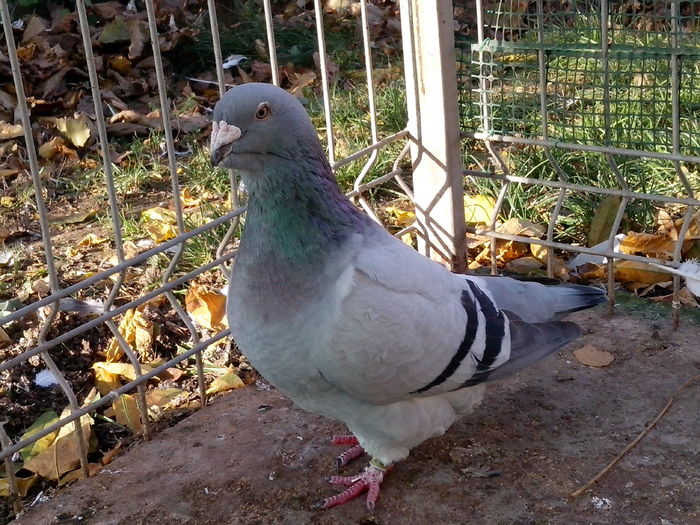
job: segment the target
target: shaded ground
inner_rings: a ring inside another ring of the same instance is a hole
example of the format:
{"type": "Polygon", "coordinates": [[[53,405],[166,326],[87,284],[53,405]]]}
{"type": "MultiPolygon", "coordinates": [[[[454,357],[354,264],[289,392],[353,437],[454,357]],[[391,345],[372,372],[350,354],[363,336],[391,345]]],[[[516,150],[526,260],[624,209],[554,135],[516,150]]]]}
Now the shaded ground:
{"type": "MultiPolygon", "coordinates": [[[[328,444],[327,437],[344,430],[340,424],[299,411],[277,391],[246,388],[217,399],[209,406],[155,436],[151,442],[137,444],[96,476],[59,492],[53,499],[36,504],[16,524],[82,523],[99,524],[252,524],[259,523],[322,524],[463,523],[504,524],[687,524],[700,522],[700,421],[696,415],[700,400],[700,383],[687,387],[658,426],[591,491],[574,501],[566,496],[594,475],[652,420],[681,382],[700,373],[699,324],[685,322],[679,331],[672,332],[667,321],[635,313],[608,318],[599,310],[572,315],[588,332],[572,349],[586,343],[615,354],[614,364],[604,369],[585,368],[567,350],[510,380],[493,386],[484,404],[471,416],[455,424],[446,435],[426,442],[387,476],[375,516],[369,514],[362,499],[328,511],[311,511],[314,501],[334,493],[324,480],[339,449],[328,444]],[[475,477],[475,472],[501,472],[497,477],[475,477]]],[[[359,459],[344,470],[350,473],[365,466],[359,459]]]]}

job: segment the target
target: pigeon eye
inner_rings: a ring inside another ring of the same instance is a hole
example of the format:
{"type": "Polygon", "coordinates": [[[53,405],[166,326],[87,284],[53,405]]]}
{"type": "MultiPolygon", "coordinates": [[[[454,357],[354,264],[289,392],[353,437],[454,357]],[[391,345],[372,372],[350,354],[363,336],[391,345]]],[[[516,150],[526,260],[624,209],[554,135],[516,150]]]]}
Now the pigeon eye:
{"type": "Polygon", "coordinates": [[[265,120],[269,118],[271,114],[270,107],[265,104],[261,104],[257,109],[255,114],[255,118],[258,120],[265,120]]]}

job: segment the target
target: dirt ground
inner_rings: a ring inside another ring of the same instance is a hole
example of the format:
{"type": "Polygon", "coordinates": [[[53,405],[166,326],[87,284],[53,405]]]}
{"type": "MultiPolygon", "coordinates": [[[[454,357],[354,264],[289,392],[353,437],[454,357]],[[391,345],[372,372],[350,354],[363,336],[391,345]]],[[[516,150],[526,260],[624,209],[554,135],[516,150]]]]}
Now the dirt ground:
{"type": "MultiPolygon", "coordinates": [[[[344,432],[342,424],[299,411],[277,390],[251,387],[232,392],[145,443],[138,443],[91,479],[84,480],[33,506],[14,523],[21,525],[59,523],[118,524],[361,524],[594,524],[681,525],[700,523],[700,380],[685,388],[664,418],[607,476],[581,497],[571,500],[566,497],[600,470],[653,419],[680,384],[700,373],[700,325],[688,320],[675,333],[667,320],[637,311],[608,318],[603,309],[572,315],[585,329],[586,335],[567,349],[511,379],[492,386],[483,405],[473,415],[456,423],[444,436],[425,442],[387,475],[374,516],[366,510],[363,498],[326,511],[311,510],[314,502],[335,492],[323,477],[333,473],[333,459],[342,449],[327,443],[331,434],[344,432]],[[577,362],[571,352],[586,343],[613,353],[616,360],[607,368],[589,368],[577,362]]],[[[361,470],[365,461],[358,459],[342,470],[349,473],[361,470]]]]}

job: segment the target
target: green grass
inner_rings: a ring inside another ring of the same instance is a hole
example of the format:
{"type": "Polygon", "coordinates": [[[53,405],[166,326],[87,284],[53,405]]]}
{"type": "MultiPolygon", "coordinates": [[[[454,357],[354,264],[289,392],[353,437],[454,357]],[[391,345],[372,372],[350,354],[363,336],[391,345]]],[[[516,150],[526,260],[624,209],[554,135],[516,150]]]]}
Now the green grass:
{"type": "MultiPolygon", "coordinates": [[[[668,38],[663,31],[645,32],[618,26],[615,30],[606,73],[599,49],[600,36],[595,16],[577,15],[572,23],[556,25],[546,36],[547,56],[547,132],[550,140],[600,146],[609,145],[630,150],[669,153],[673,152],[670,50],[663,47],[668,38]],[[609,106],[604,102],[605,94],[610,99],[609,106]],[[652,54],[647,47],[657,46],[652,54]]],[[[543,127],[535,30],[522,32],[519,39],[493,51],[484,59],[492,65],[484,72],[497,78],[489,92],[491,125],[493,133],[539,139],[543,136],[543,127]]],[[[636,192],[681,197],[688,197],[671,161],[615,156],[620,172],[630,189],[636,192]]],[[[700,61],[685,58],[681,63],[680,90],[680,153],[700,156],[700,61]]],[[[604,154],[551,148],[551,152],[571,183],[609,188],[621,187],[604,154]]],[[[503,218],[520,217],[542,223],[548,221],[559,191],[530,185],[511,184],[505,200],[503,218]]],[[[603,196],[577,192],[568,194],[555,235],[562,242],[584,242],[594,214],[603,196]]],[[[500,146],[511,175],[557,181],[557,175],[541,148],[536,146],[500,146]]],[[[637,199],[628,204],[621,230],[650,231],[658,204],[637,199]]],[[[468,93],[473,82],[463,76],[463,130],[481,130],[477,95],[468,93]]],[[[466,167],[489,170],[487,156],[477,142],[468,142],[465,149],[466,167]]],[[[500,182],[475,177],[467,183],[467,191],[495,196],[501,188],[500,182]]],[[[693,188],[700,189],[700,171],[697,165],[682,162],[682,168],[693,188]]]]}
{"type": "MultiPolygon", "coordinates": [[[[334,89],[331,95],[331,100],[336,157],[339,160],[371,144],[369,113],[369,101],[366,87],[361,84],[352,89],[334,89]]],[[[376,87],[375,100],[377,111],[377,126],[380,139],[405,129],[407,118],[405,104],[405,90],[402,80],[394,80],[376,87]]],[[[394,160],[403,146],[403,142],[398,142],[381,149],[373,166],[364,180],[369,181],[392,170],[394,160]]],[[[368,157],[362,158],[338,169],[336,175],[339,184],[344,191],[352,189],[354,181],[361,172],[368,157]]],[[[320,95],[311,95],[309,102],[309,111],[316,129],[320,130],[323,139],[327,136],[325,117],[323,111],[323,102],[320,95]]]]}
{"type": "MultiPolygon", "coordinates": [[[[270,61],[265,50],[267,45],[264,16],[261,2],[253,0],[245,0],[240,2],[218,3],[219,32],[223,58],[233,54],[246,56],[250,60],[270,61]]],[[[275,21],[275,40],[279,65],[290,65],[314,69],[314,61],[313,56],[317,49],[317,42],[313,19],[307,18],[294,22],[282,21],[278,17],[275,21]]],[[[362,62],[357,58],[362,46],[353,20],[334,19],[327,16],[324,22],[327,55],[343,70],[356,69],[362,62]]],[[[178,48],[177,59],[173,63],[179,73],[190,75],[213,69],[214,62],[212,38],[208,20],[203,16],[197,40],[190,45],[183,48],[178,48]]]]}

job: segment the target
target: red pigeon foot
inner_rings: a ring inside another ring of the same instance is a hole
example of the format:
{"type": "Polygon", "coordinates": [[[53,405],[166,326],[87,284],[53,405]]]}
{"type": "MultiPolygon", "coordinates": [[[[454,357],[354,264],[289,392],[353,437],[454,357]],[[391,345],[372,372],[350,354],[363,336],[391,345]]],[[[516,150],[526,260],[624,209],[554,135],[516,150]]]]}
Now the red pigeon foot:
{"type": "Polygon", "coordinates": [[[334,496],[327,498],[319,503],[318,507],[325,509],[348,502],[353,499],[366,490],[368,492],[366,503],[369,510],[374,511],[375,506],[379,493],[381,484],[387,469],[376,460],[372,460],[369,466],[361,473],[357,475],[345,477],[339,476],[333,476],[329,478],[329,483],[348,486],[349,488],[342,492],[334,496]]]}

